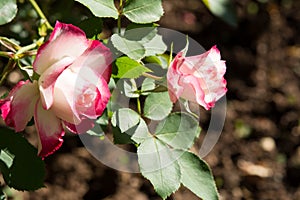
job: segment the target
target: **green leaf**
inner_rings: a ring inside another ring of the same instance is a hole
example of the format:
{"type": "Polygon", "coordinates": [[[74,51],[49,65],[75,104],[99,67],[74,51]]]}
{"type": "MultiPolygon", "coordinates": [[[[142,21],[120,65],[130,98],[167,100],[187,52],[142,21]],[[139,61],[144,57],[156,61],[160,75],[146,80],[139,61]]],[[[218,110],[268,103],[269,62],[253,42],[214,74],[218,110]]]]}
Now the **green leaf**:
{"type": "Polygon", "coordinates": [[[157,64],[163,68],[163,69],[167,69],[168,68],[168,64],[169,56],[165,54],[162,55],[152,56],[145,57],[144,61],[150,64],[157,64]]]}
{"type": "Polygon", "coordinates": [[[178,164],[174,158],[173,160],[173,155],[171,150],[165,145],[160,141],[153,137],[149,137],[149,138],[143,141],[138,148],[137,152],[138,156],[138,161],[142,175],[149,180],[153,184],[154,188],[159,195],[164,199],[165,199],[179,188],[180,184],[180,168],[178,164]]]}
{"type": "Polygon", "coordinates": [[[155,120],[161,120],[168,116],[172,109],[173,104],[172,103],[169,96],[168,92],[159,92],[155,93],[152,93],[146,98],[144,108],[144,116],[150,119],[155,120]]]}
{"type": "Polygon", "coordinates": [[[167,47],[165,43],[164,43],[161,35],[157,35],[157,33],[154,38],[148,42],[144,44],[144,48],[146,49],[145,56],[153,56],[157,54],[163,54],[167,49],[167,47]]]}
{"type": "Polygon", "coordinates": [[[116,76],[113,77],[115,78],[137,78],[143,74],[145,72],[151,72],[151,70],[134,60],[133,60],[128,57],[121,57],[117,59],[115,63],[118,69],[118,72],[116,76]]]}
{"type": "Polygon", "coordinates": [[[148,95],[151,93],[146,91],[151,91],[155,89],[155,80],[149,78],[145,78],[145,79],[142,84],[141,89],[142,95],[148,95]]]}
{"type": "Polygon", "coordinates": [[[160,122],[156,129],[156,137],[172,147],[176,149],[189,149],[193,144],[195,139],[199,136],[201,129],[198,123],[199,123],[195,118],[190,115],[186,113],[171,113],[164,121],[160,122]]]}
{"type": "Polygon", "coordinates": [[[95,16],[100,17],[111,17],[117,19],[119,14],[118,15],[118,11],[116,8],[114,4],[114,0],[75,0],[87,7],[95,16]]]}
{"type": "Polygon", "coordinates": [[[113,126],[118,127],[119,127],[122,133],[126,132],[129,129],[133,127],[139,123],[140,119],[140,115],[133,110],[128,108],[122,108],[118,110],[114,112],[114,113],[111,120],[113,126]]]}
{"type": "Polygon", "coordinates": [[[39,36],[44,37],[48,36],[47,35],[48,27],[46,23],[46,21],[41,19],[38,27],[38,32],[39,36]]]}
{"type": "Polygon", "coordinates": [[[27,141],[20,133],[16,133],[11,130],[4,128],[0,128],[0,144],[1,154],[0,165],[0,169],[3,175],[5,181],[7,185],[14,188],[18,190],[34,190],[43,187],[44,185],[43,183],[45,175],[45,168],[44,163],[41,158],[37,156],[37,149],[27,142],[27,141]],[[12,165],[10,165],[10,159],[14,159],[12,165]]]}
{"type": "Polygon", "coordinates": [[[115,48],[116,48],[120,51],[126,55],[130,58],[134,60],[139,60],[143,58],[145,54],[146,50],[144,48],[142,44],[136,41],[129,40],[125,38],[120,36],[117,34],[113,34],[111,37],[112,44],[113,44],[115,48]]]}
{"type": "Polygon", "coordinates": [[[101,126],[97,125],[96,124],[93,128],[87,131],[88,134],[94,136],[103,137],[105,135],[103,129],[102,130],[101,126]]]}
{"type": "Polygon", "coordinates": [[[213,14],[219,17],[223,20],[229,24],[233,26],[237,26],[237,17],[235,7],[233,2],[231,1],[233,0],[202,0],[204,3],[213,14]]]}
{"type": "Polygon", "coordinates": [[[202,160],[197,156],[191,152],[177,151],[176,153],[178,158],[178,162],[180,166],[181,176],[181,183],[186,187],[189,189],[199,197],[203,199],[204,200],[218,200],[218,194],[216,186],[210,169],[208,165],[202,160]]]}
{"type": "Polygon", "coordinates": [[[113,137],[114,144],[130,144],[134,142],[131,139],[131,135],[127,134],[127,130],[126,132],[121,132],[120,128],[118,127],[112,127],[113,137]]]}
{"type": "Polygon", "coordinates": [[[121,94],[127,97],[132,98],[138,98],[140,95],[137,93],[138,89],[136,83],[134,79],[121,79],[117,82],[118,88],[119,89],[121,94]]]}
{"type": "MultiPolygon", "coordinates": [[[[149,133],[147,125],[143,119],[139,117],[139,123],[136,125],[135,125],[124,132],[121,131],[119,127],[112,127],[113,134],[114,138],[114,143],[117,144],[130,144],[134,143],[134,142],[138,144],[142,142],[149,137],[149,133]]],[[[134,124],[135,124],[135,122],[131,123],[134,124]]]]}
{"type": "Polygon", "coordinates": [[[0,3],[0,25],[2,25],[8,23],[14,19],[17,13],[17,7],[16,0],[1,0],[0,3]]]}
{"type": "Polygon", "coordinates": [[[0,149],[0,160],[4,162],[8,169],[9,168],[12,166],[14,158],[16,157],[12,154],[6,149],[0,149]]]}
{"type": "Polygon", "coordinates": [[[164,53],[167,49],[167,47],[163,41],[161,35],[157,34],[157,28],[153,27],[142,27],[144,28],[131,29],[125,32],[124,36],[121,36],[117,34],[112,35],[111,40],[112,43],[115,48],[123,53],[133,60],[140,60],[147,56],[151,56],[164,53]]]}
{"type": "Polygon", "coordinates": [[[125,132],[129,135],[131,135],[131,139],[137,143],[139,143],[138,144],[142,142],[146,139],[149,138],[149,132],[148,127],[145,121],[141,118],[139,124],[132,128],[131,128],[125,132]]]}
{"type": "Polygon", "coordinates": [[[86,34],[87,37],[90,38],[94,38],[92,37],[96,36],[102,31],[103,23],[102,19],[97,17],[93,17],[82,20],[78,25],[78,27],[82,29],[86,34]]]}
{"type": "Polygon", "coordinates": [[[145,26],[146,27],[141,27],[133,29],[126,29],[125,34],[124,32],[124,37],[129,40],[138,41],[142,43],[144,43],[148,42],[156,36],[157,32],[157,28],[153,27],[145,26]]]}
{"type": "Polygon", "coordinates": [[[159,25],[155,23],[140,24],[135,23],[131,23],[126,27],[126,31],[133,29],[141,28],[150,27],[158,27],[159,25]]]}
{"type": "Polygon", "coordinates": [[[148,129],[147,125],[143,119],[134,111],[128,108],[122,108],[114,112],[114,113],[111,120],[113,126],[114,143],[117,144],[127,144],[137,142],[135,143],[140,143],[150,136],[148,134],[148,129]]]}
{"type": "Polygon", "coordinates": [[[123,10],[123,14],[131,21],[135,23],[139,23],[144,24],[154,22],[159,20],[163,14],[163,9],[161,0],[153,0],[149,1],[145,0],[131,0],[126,4],[123,10]]]}

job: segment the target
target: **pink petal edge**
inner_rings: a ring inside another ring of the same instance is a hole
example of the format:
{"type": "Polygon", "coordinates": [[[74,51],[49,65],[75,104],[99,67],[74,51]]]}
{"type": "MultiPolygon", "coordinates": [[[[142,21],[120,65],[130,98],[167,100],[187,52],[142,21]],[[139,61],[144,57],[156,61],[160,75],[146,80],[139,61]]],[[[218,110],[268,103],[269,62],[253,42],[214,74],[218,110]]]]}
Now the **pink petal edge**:
{"type": "Polygon", "coordinates": [[[74,59],[70,57],[66,57],[61,60],[57,62],[50,67],[43,73],[39,79],[39,88],[41,93],[41,97],[42,103],[44,108],[48,110],[52,105],[53,103],[53,92],[55,83],[60,74],[64,71],[64,69],[70,65],[74,60],[74,59]]]}
{"type": "Polygon", "coordinates": [[[50,110],[45,110],[42,106],[41,100],[38,100],[35,106],[35,110],[34,117],[35,123],[37,130],[39,141],[38,148],[39,156],[43,157],[43,158],[53,153],[60,148],[63,142],[63,137],[65,133],[62,124],[61,120],[56,117],[54,113],[50,110]]]}
{"type": "Polygon", "coordinates": [[[33,64],[34,71],[41,75],[43,72],[55,63],[65,57],[71,57],[75,58],[79,56],[88,48],[89,42],[85,34],[82,30],[75,26],[71,24],[65,24],[57,21],[53,31],[50,36],[50,39],[42,45],[38,50],[36,58],[33,64]]]}
{"type": "Polygon", "coordinates": [[[16,132],[20,132],[20,131],[24,130],[27,124],[31,119],[34,113],[35,104],[38,98],[38,88],[36,80],[32,83],[29,81],[20,81],[11,91],[8,96],[4,99],[0,101],[0,105],[2,113],[2,117],[7,125],[14,128],[16,132]]]}

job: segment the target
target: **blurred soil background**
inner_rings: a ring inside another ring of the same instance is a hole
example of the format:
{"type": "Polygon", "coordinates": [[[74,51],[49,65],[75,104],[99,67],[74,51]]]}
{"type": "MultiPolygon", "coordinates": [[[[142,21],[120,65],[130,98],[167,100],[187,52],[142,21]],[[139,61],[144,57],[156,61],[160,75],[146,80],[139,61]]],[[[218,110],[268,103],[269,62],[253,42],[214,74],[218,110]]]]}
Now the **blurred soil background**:
{"type": "MultiPolygon", "coordinates": [[[[203,47],[207,49],[216,44],[221,51],[222,59],[226,60],[227,66],[226,78],[228,82],[227,105],[227,114],[223,132],[215,147],[205,159],[211,166],[220,194],[221,200],[300,200],[300,11],[300,0],[235,0],[238,18],[238,26],[234,28],[215,17],[207,10],[200,0],[163,0],[165,14],[159,23],[163,27],[181,31],[199,42],[203,47]]],[[[138,174],[124,173],[105,166],[88,153],[77,136],[67,135],[62,148],[55,154],[45,159],[47,168],[46,187],[37,191],[20,193],[12,191],[16,199],[24,199],[75,200],[79,199],[96,200],[159,200],[150,183],[138,174]]],[[[36,35],[37,23],[37,17],[29,3],[19,3],[18,18],[12,23],[5,26],[0,26],[0,35],[18,39],[23,44],[29,44],[36,35]]],[[[78,3],[71,0],[40,0],[38,1],[53,25],[56,19],[66,23],[76,24],[86,16],[91,16],[90,12],[78,3]]],[[[199,199],[184,187],[168,199],[193,200],[199,199]]],[[[19,71],[15,71],[10,74],[6,88],[1,88],[2,92],[13,86],[21,77],[19,71]]],[[[110,35],[110,30],[116,23],[112,20],[106,20],[104,24],[105,33],[110,35]]],[[[202,126],[204,135],[209,123],[209,116],[204,116],[202,126]]],[[[196,143],[196,148],[201,147],[201,139],[196,143]]],[[[0,63],[2,69],[4,64],[3,59],[0,63]]]]}

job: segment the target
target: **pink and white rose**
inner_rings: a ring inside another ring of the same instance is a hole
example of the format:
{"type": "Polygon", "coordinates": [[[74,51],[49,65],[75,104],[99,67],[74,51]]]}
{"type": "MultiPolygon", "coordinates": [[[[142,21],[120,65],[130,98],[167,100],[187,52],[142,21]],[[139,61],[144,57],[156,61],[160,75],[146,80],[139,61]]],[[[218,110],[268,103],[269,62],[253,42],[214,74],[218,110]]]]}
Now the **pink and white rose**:
{"type": "Polygon", "coordinates": [[[221,60],[220,52],[215,45],[210,50],[202,54],[194,56],[185,57],[183,51],[179,52],[171,63],[167,73],[167,78],[170,98],[174,103],[181,97],[192,102],[197,103],[203,107],[208,110],[214,106],[216,101],[222,97],[227,92],[226,83],[224,76],[226,69],[225,61],[221,60]]]}
{"type": "Polygon", "coordinates": [[[52,153],[60,147],[63,141],[64,130],[63,126],[75,133],[81,133],[86,131],[93,127],[95,119],[102,114],[110,98],[110,92],[108,86],[108,82],[110,78],[111,72],[112,55],[109,49],[103,45],[100,41],[87,39],[85,33],[80,29],[72,25],[57,22],[54,29],[48,41],[41,46],[38,50],[36,58],[33,64],[34,71],[41,77],[36,81],[20,81],[11,91],[5,99],[0,100],[0,108],[2,112],[2,116],[6,124],[14,128],[17,133],[24,129],[33,116],[36,125],[39,141],[38,148],[40,157],[44,157],[52,153]]]}

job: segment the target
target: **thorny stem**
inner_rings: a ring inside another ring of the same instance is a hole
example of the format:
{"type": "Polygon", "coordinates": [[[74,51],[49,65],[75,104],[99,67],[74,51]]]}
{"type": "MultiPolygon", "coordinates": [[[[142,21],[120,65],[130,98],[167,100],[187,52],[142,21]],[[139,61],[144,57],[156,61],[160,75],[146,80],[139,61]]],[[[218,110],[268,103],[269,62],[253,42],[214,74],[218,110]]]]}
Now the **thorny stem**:
{"type": "Polygon", "coordinates": [[[47,19],[42,11],[38,5],[35,0],[29,0],[29,1],[32,5],[40,17],[40,18],[44,20],[46,25],[48,29],[53,30],[53,28],[47,19]]]}

